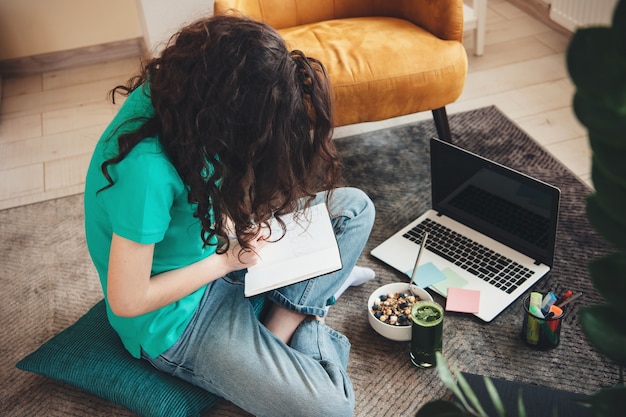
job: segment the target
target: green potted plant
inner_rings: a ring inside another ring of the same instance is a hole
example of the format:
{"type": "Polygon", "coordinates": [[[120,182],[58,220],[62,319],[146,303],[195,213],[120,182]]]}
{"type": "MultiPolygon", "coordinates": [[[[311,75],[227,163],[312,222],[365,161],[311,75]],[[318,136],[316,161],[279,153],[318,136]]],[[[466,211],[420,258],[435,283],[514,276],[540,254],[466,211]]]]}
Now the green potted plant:
{"type": "MultiPolygon", "coordinates": [[[[624,415],[626,408],[626,386],[624,382],[623,371],[626,364],[626,86],[626,0],[620,0],[616,7],[611,26],[581,28],[574,33],[567,50],[567,65],[571,79],[576,87],[573,106],[577,117],[588,129],[589,141],[593,152],[592,165],[592,179],[595,191],[587,200],[587,215],[592,225],[615,249],[614,253],[593,261],[589,265],[590,276],[595,288],[604,299],[605,303],[581,308],[579,312],[579,320],[584,333],[596,348],[619,366],[621,379],[617,385],[603,389],[589,396],[586,402],[592,407],[594,417],[616,417],[624,415]]],[[[438,358],[438,369],[441,379],[456,397],[456,401],[434,400],[419,410],[416,417],[451,417],[486,416],[468,384],[457,371],[455,380],[440,354],[438,358]]],[[[507,415],[495,389],[487,377],[485,383],[500,417],[507,415]]],[[[524,404],[520,401],[518,405],[518,416],[525,416],[524,404]]]]}
{"type": "Polygon", "coordinates": [[[574,110],[578,118],[588,129],[589,141],[593,152],[592,165],[592,177],[595,193],[587,199],[587,215],[594,228],[610,243],[615,247],[616,252],[591,262],[589,266],[590,275],[595,289],[600,293],[606,303],[580,308],[579,317],[583,331],[598,350],[620,366],[620,385],[598,391],[588,399],[596,416],[614,416],[623,415],[626,404],[626,388],[623,377],[623,370],[626,365],[626,264],[626,0],[620,0],[616,7],[611,27],[593,27],[577,30],[568,47],[567,62],[569,73],[576,87],[574,110]]]}

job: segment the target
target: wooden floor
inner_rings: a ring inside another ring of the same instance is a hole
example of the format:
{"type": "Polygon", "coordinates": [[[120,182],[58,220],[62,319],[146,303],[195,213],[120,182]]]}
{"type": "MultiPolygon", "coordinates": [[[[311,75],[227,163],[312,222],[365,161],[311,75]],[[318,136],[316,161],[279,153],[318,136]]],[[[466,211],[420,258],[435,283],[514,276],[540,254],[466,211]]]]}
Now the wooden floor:
{"type": "MultiPolygon", "coordinates": [[[[107,91],[130,77],[138,65],[138,59],[127,59],[98,65],[3,80],[0,113],[0,210],[83,192],[85,173],[92,150],[101,133],[118,108],[107,100],[107,91]]],[[[485,54],[481,57],[473,56],[473,36],[468,31],[465,42],[469,57],[469,71],[464,92],[459,100],[447,108],[449,114],[494,104],[590,186],[590,152],[586,132],[573,115],[571,106],[574,89],[565,68],[565,52],[569,39],[504,0],[489,0],[485,54]]],[[[336,128],[336,137],[432,118],[430,111],[379,122],[336,128]]]]}

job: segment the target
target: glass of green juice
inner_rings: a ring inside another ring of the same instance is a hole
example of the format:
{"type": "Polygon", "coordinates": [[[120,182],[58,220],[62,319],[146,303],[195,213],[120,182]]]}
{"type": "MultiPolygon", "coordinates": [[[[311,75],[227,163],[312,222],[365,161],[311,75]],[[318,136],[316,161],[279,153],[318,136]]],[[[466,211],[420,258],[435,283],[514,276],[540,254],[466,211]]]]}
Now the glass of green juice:
{"type": "Polygon", "coordinates": [[[444,311],[442,306],[433,301],[418,301],[412,307],[411,312],[412,332],[410,352],[410,357],[413,364],[418,367],[423,368],[430,368],[436,365],[436,352],[442,352],[442,346],[443,319],[444,311]]]}

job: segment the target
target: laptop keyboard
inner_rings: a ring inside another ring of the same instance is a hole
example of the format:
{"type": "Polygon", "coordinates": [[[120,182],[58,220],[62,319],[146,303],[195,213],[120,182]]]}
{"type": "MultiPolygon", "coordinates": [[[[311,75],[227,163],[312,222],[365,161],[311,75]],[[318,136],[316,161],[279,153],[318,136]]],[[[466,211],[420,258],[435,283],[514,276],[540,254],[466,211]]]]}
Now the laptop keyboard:
{"type": "Polygon", "coordinates": [[[424,232],[428,232],[429,236],[425,247],[432,252],[475,275],[499,289],[510,294],[520,285],[528,279],[534,272],[518,263],[489,249],[482,245],[430,219],[426,219],[403,235],[404,237],[418,244],[420,243],[424,232]]]}

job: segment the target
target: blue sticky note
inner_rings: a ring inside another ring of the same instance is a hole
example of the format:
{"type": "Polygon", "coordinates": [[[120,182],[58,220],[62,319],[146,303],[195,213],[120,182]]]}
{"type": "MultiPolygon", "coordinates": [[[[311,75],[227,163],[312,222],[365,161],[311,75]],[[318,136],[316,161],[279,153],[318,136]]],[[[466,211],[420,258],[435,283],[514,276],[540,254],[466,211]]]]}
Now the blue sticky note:
{"type": "MultiPolygon", "coordinates": [[[[446,279],[446,277],[432,262],[428,262],[419,266],[415,275],[414,283],[419,287],[426,288],[438,282],[442,281],[446,279]]],[[[405,272],[410,278],[413,272],[412,268],[411,270],[405,272]]]]}

